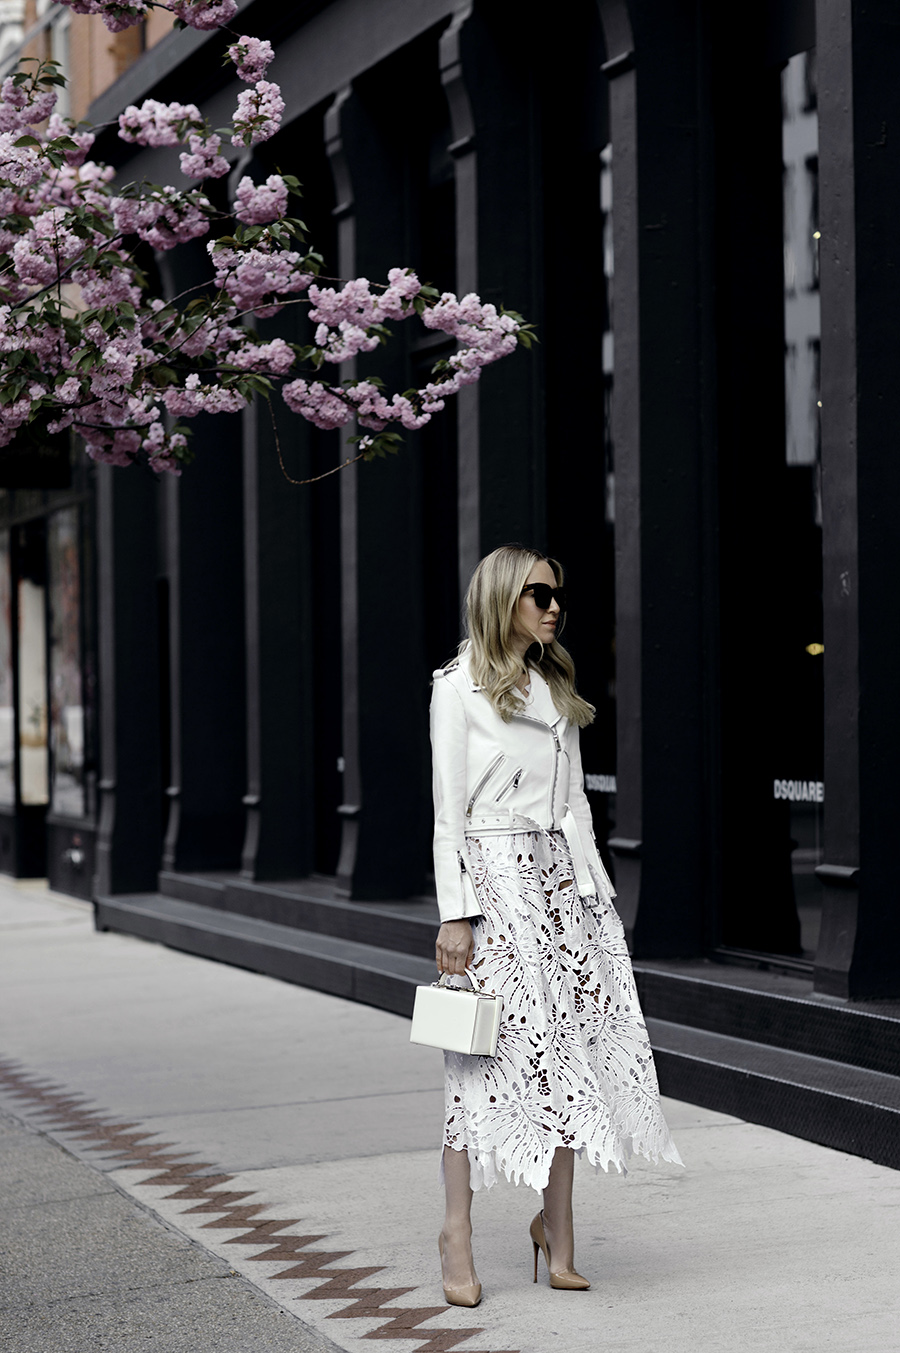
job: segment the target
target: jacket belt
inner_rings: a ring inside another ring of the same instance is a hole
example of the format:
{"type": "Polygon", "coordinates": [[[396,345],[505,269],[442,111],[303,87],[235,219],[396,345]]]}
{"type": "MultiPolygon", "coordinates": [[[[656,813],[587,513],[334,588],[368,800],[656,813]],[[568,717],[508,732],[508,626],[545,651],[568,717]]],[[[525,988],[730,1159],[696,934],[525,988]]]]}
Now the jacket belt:
{"type": "Polygon", "coordinates": [[[596,893],[597,886],[589,869],[577,822],[567,804],[565,813],[559,825],[545,827],[534,819],[511,810],[498,810],[492,813],[475,815],[466,822],[465,835],[474,836],[501,834],[519,831],[552,830],[562,830],[572,859],[577,889],[580,896],[590,896],[596,893]]]}
{"type": "Polygon", "coordinates": [[[590,896],[596,893],[597,889],[590,871],[576,820],[568,804],[561,825],[572,857],[578,893],[583,897],[590,896]]]}

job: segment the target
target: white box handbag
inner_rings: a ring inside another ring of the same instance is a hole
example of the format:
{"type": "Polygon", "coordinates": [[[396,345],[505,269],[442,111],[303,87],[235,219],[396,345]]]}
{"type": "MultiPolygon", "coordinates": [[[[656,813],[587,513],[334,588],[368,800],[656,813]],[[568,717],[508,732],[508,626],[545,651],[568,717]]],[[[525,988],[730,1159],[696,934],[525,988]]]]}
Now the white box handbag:
{"type": "Polygon", "coordinates": [[[465,1054],[495,1056],[503,1007],[503,998],[481,991],[471,970],[467,970],[471,988],[446,985],[449,974],[443,974],[437,983],[417,987],[410,1038],[412,1042],[465,1054]]]}

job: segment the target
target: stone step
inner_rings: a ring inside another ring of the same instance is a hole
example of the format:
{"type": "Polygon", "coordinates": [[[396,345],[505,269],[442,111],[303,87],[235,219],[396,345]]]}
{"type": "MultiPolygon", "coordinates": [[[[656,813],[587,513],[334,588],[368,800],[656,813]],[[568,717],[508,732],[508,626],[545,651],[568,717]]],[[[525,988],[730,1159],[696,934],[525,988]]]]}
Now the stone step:
{"type": "MultiPolygon", "coordinates": [[[[658,1017],[661,987],[649,985],[648,1025],[663,1093],[900,1169],[900,1077],[876,1070],[658,1017]]],[[[95,904],[97,928],[122,931],[407,1016],[411,1015],[415,986],[435,980],[434,961],[392,949],[311,931],[160,894],[143,894],[99,898],[95,904]]],[[[636,964],[642,982],[645,969],[636,964]]]]}
{"type": "MultiPolygon", "coordinates": [[[[900,1002],[853,1005],[813,993],[811,978],[753,970],[708,962],[634,962],[642,1008],[648,1016],[891,1074],[900,1074],[900,1002]]],[[[431,960],[439,919],[434,899],[405,902],[355,902],[335,897],[333,880],[306,879],[284,883],[254,883],[234,874],[213,876],[167,871],[158,876],[161,894],[235,914],[431,960]]]]}
{"type": "Polygon", "coordinates": [[[166,896],[282,925],[381,947],[395,948],[398,952],[432,959],[439,920],[436,901],[432,899],[404,902],[355,902],[335,897],[333,880],[302,879],[295,882],[257,883],[234,874],[215,876],[164,871],[159,874],[159,891],[166,896]]]}
{"type": "Polygon", "coordinates": [[[648,1017],[647,1024],[663,1094],[757,1123],[894,1168],[900,1168],[900,1078],[747,1040],[738,1039],[648,1017]]]}
{"type": "Polygon", "coordinates": [[[900,1002],[849,1003],[814,993],[811,978],[698,962],[680,964],[635,962],[634,969],[644,1015],[687,1026],[891,1075],[900,1075],[900,1002]]]}
{"type": "Polygon", "coordinates": [[[95,899],[95,923],[98,929],[124,932],[160,942],[172,948],[213,959],[407,1016],[411,1015],[416,985],[436,980],[435,962],[387,949],[299,929],[158,894],[131,894],[95,899]]]}

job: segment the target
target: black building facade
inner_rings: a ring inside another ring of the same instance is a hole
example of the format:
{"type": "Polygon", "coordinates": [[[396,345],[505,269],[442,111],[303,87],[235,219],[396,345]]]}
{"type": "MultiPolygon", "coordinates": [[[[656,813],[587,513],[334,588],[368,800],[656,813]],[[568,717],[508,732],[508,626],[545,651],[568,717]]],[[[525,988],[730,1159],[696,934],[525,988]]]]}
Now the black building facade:
{"type": "MultiPolygon", "coordinates": [[[[890,395],[900,383],[893,225],[900,196],[900,148],[888,133],[900,96],[894,6],[830,0],[761,4],[739,18],[710,2],[579,0],[533,27],[510,4],[452,0],[335,0],[283,8],[256,0],[234,22],[277,45],[272,72],[288,103],[281,133],[240,160],[230,181],[283,169],[304,181],[304,215],[330,275],[379,277],[404,264],[440,288],[506,303],[537,324],[541,346],[500,362],[388,462],[359,465],[305,488],[286,482],[266,406],[199,426],[196,462],[177,483],[102,467],[84,476],[82,555],[97,553],[94,627],[85,621],[84,753],[98,771],[65,840],[48,835],[50,880],[72,891],[71,832],[87,843],[99,921],[405,1010],[413,969],[402,968],[399,996],[364,981],[344,942],[426,960],[429,951],[430,783],[427,725],[430,672],[456,650],[462,592],[477,558],[507,540],[526,541],[564,561],[571,595],[568,634],[582,691],[599,709],[583,750],[598,839],[605,843],[669,1090],[896,1163],[884,1135],[900,1109],[896,1088],[844,1128],[822,1126],[822,1101],[777,1056],[825,1058],[885,1080],[900,1069],[900,907],[892,853],[900,802],[894,611],[900,588],[900,464],[891,442],[890,395]],[[779,1092],[763,1110],[741,1097],[740,1039],[771,1043],[779,1092]],[[307,957],[286,958],[266,925],[308,936],[307,957]],[[327,977],[346,960],[357,978],[327,977]]],[[[99,123],[145,97],[195,99],[217,126],[237,101],[220,64],[221,37],[182,31],[150,50],[91,111],[99,123]]],[[[55,502],[7,493],[15,593],[54,529],[55,502]],[[37,545],[14,544],[25,517],[37,545]]],[[[300,480],[337,465],[342,445],[281,409],[275,414],[287,472],[300,480]]],[[[438,342],[402,332],[365,367],[402,389],[439,355],[438,342]]],[[[109,139],[101,150],[127,177],[160,175],[160,157],[109,139]]],[[[13,709],[13,799],[0,811],[24,833],[22,712],[13,709]]],[[[204,276],[201,248],[191,259],[160,260],[160,282],[173,293],[204,276]]],[[[266,336],[301,337],[307,321],[291,313],[260,325],[266,336]]],[[[61,765],[50,708],[50,767],[61,765]]]]}

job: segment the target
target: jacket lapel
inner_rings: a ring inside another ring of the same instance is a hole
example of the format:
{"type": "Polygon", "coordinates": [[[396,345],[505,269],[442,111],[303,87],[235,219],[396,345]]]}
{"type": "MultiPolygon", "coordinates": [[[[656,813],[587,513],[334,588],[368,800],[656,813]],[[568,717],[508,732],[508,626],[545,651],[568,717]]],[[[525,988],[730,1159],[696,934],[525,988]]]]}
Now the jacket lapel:
{"type": "Polygon", "coordinates": [[[532,668],[531,675],[531,702],[523,708],[523,713],[540,720],[551,727],[555,726],[563,716],[555,708],[549,688],[543,676],[532,668]]]}

